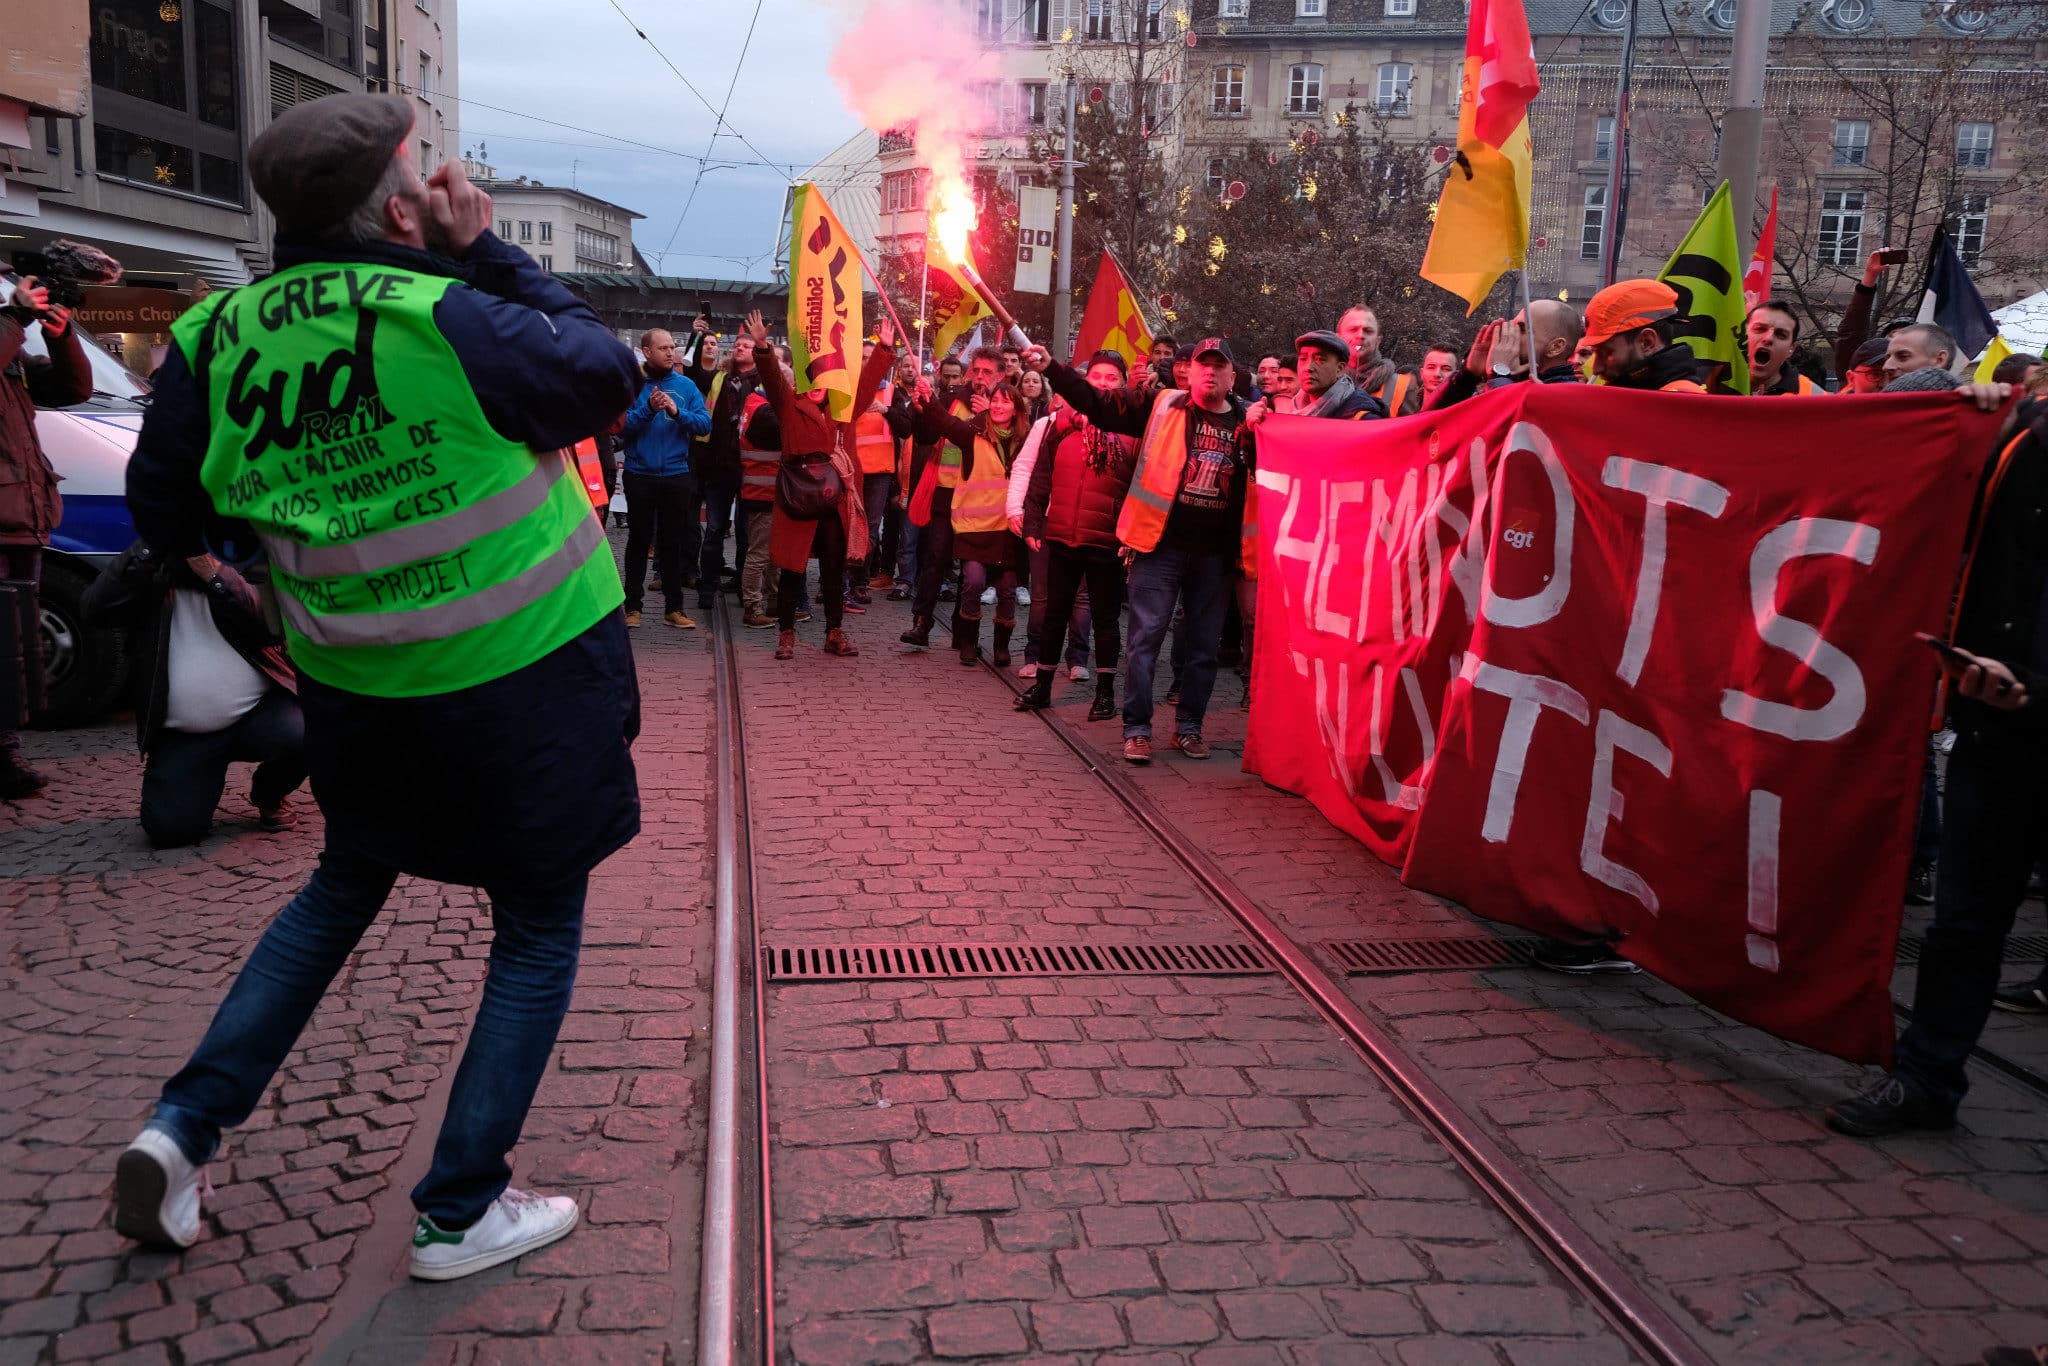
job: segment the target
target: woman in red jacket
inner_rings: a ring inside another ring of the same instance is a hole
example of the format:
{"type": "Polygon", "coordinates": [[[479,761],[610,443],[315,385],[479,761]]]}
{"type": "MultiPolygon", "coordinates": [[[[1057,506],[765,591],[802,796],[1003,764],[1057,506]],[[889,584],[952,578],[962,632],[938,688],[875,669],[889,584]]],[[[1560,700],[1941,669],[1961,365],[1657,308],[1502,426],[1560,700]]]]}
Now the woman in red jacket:
{"type": "MultiPolygon", "coordinates": [[[[1016,702],[1019,711],[1048,707],[1058,662],[1057,644],[1065,640],[1080,585],[1086,581],[1093,615],[1097,669],[1096,694],[1087,717],[1095,721],[1115,715],[1115,675],[1119,657],[1119,625],[1125,582],[1116,533],[1117,519],[1136,466],[1137,442],[1104,432],[1070,409],[1062,409],[1044,435],[1024,501],[1023,532],[1034,553],[1042,545],[1048,550],[1047,605],[1034,655],[1040,662],[1032,688],[1016,702]]],[[[1120,354],[1104,351],[1091,358],[1085,376],[1091,386],[1104,393],[1124,387],[1126,366],[1120,354]]]]}
{"type": "Polygon", "coordinates": [[[956,417],[934,399],[927,385],[920,384],[921,419],[927,427],[966,452],[961,479],[952,496],[953,553],[962,563],[962,583],[956,610],[954,641],[963,665],[978,663],[981,596],[990,582],[996,587],[993,663],[1001,669],[1010,663],[1009,645],[1016,621],[1018,566],[1022,553],[1022,540],[1009,530],[1006,505],[1009,469],[1029,430],[1017,386],[1004,381],[989,391],[985,407],[969,420],[956,417]]]}
{"type": "MultiPolygon", "coordinates": [[[[795,613],[811,558],[817,557],[827,629],[825,653],[846,656],[859,654],[842,629],[847,560],[866,555],[866,522],[852,422],[839,422],[831,416],[823,389],[798,395],[785,371],[771,360],[757,365],[763,395],[778,421],[782,464],[813,469],[828,464],[839,473],[842,489],[834,515],[809,520],[790,516],[778,496],[771,526],[771,557],[780,574],[778,659],[794,658],[795,613]]],[[[885,322],[878,331],[879,342],[861,370],[850,412],[864,414],[894,362],[893,329],[885,322]]],[[[758,310],[750,314],[746,324],[758,355],[772,357],[762,316],[758,310]]]]}

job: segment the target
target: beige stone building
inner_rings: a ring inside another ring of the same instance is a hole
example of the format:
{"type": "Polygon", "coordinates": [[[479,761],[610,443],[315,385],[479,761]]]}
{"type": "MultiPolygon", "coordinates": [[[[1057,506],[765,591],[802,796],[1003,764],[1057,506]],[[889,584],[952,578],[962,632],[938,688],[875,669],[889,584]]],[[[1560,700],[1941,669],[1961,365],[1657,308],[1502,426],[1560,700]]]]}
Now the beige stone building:
{"type": "Polygon", "coordinates": [[[544,269],[567,273],[650,274],[632,239],[632,224],[646,215],[570,187],[547,185],[523,176],[503,177],[484,160],[482,149],[464,159],[464,166],[471,179],[492,196],[497,236],[528,251],[544,269]]]}

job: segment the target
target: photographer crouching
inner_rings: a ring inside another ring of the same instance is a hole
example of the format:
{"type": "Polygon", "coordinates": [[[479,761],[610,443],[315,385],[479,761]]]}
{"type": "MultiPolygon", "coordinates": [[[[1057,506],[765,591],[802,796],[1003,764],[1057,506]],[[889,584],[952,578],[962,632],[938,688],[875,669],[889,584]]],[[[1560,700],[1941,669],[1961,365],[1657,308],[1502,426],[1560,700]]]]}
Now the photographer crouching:
{"type": "Polygon", "coordinates": [[[283,632],[263,605],[260,585],[268,581],[268,566],[260,555],[238,567],[208,553],[183,559],[167,559],[139,539],[105,570],[84,596],[83,607],[89,624],[128,627],[149,643],[144,656],[154,661],[137,715],[138,742],[145,759],[140,816],[145,835],[156,849],[195,844],[210,830],[231,762],[257,763],[249,795],[261,830],[276,834],[296,824],[286,798],[307,778],[303,717],[297,702],[298,681],[285,652],[283,632]]]}
{"type": "Polygon", "coordinates": [[[49,289],[35,277],[10,274],[0,284],[0,577],[16,590],[3,601],[13,604],[21,644],[18,667],[0,681],[0,800],[19,800],[41,790],[46,780],[21,760],[17,733],[43,688],[38,590],[42,552],[62,513],[56,476],[40,445],[36,427],[36,407],[68,407],[88,400],[93,390],[88,358],[71,325],[71,309],[51,301],[49,289]],[[49,359],[31,359],[24,352],[28,327],[40,322],[49,359]]]}

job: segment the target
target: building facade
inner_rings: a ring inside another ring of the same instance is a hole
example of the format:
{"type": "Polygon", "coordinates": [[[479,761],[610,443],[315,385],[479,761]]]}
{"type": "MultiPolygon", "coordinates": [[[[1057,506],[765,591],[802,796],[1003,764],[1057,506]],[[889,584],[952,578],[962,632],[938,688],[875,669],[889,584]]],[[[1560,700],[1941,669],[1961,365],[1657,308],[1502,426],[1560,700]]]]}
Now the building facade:
{"type": "MultiPolygon", "coordinates": [[[[270,270],[274,222],[248,182],[247,147],[284,108],[333,93],[386,88],[394,10],[416,25],[422,2],[446,32],[448,46],[433,48],[438,90],[453,91],[453,0],[91,0],[27,0],[82,19],[86,100],[77,112],[46,109],[30,117],[10,166],[0,170],[0,247],[28,251],[61,236],[103,247],[126,265],[125,285],[165,291],[163,306],[137,309],[139,320],[171,314],[208,288],[241,284],[270,270]]],[[[434,154],[455,134],[452,98],[417,96],[419,154],[434,154]]],[[[162,328],[108,336],[133,368],[148,370],[166,341],[162,328]]]]}
{"type": "Polygon", "coordinates": [[[546,185],[523,176],[502,179],[484,159],[481,147],[474,155],[466,155],[463,162],[470,178],[493,197],[496,235],[523,248],[547,270],[558,272],[650,274],[632,240],[632,223],[646,216],[572,188],[546,185]]]}

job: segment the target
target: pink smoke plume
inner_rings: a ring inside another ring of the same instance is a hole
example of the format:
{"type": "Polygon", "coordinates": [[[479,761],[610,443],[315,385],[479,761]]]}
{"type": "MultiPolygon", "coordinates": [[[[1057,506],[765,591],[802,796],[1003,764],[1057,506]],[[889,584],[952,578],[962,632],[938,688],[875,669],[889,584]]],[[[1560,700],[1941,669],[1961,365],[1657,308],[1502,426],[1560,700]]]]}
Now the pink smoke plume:
{"type": "Polygon", "coordinates": [[[950,258],[961,260],[976,217],[966,166],[979,112],[971,84],[991,68],[991,60],[968,31],[958,7],[935,0],[855,0],[856,19],[834,50],[828,67],[847,105],[874,131],[905,129],[914,132],[917,164],[930,173],[929,212],[934,231],[950,258]]]}

